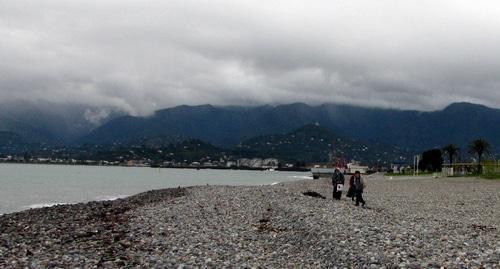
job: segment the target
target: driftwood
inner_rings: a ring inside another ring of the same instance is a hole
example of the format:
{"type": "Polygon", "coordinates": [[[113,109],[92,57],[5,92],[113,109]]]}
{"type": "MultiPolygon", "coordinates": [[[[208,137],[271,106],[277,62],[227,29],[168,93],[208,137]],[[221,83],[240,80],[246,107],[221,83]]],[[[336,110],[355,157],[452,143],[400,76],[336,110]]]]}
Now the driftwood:
{"type": "Polygon", "coordinates": [[[326,197],[316,192],[312,191],[305,191],[307,192],[303,192],[302,194],[308,196],[310,196],[316,198],[326,199],[326,197]]]}

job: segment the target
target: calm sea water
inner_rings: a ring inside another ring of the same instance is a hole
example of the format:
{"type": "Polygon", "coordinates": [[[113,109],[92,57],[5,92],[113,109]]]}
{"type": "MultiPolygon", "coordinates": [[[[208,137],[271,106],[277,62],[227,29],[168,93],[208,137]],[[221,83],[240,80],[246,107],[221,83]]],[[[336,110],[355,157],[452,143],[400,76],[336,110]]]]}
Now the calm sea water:
{"type": "Polygon", "coordinates": [[[259,185],[298,180],[309,177],[311,173],[229,170],[219,170],[169,169],[126,167],[72,166],[60,165],[0,164],[0,214],[8,213],[33,208],[63,203],[75,203],[96,200],[110,200],[124,197],[153,189],[210,184],[215,185],[259,185]]]}

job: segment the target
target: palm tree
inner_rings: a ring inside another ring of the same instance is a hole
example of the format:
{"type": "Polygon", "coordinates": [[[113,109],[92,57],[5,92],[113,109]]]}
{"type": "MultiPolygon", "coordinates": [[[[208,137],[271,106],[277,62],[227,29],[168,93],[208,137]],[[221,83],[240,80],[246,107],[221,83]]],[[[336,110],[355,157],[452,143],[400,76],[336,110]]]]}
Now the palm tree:
{"type": "Polygon", "coordinates": [[[482,158],[483,154],[489,152],[490,146],[490,145],[486,140],[482,139],[478,139],[473,141],[469,144],[469,153],[473,154],[477,154],[478,158],[478,170],[481,174],[482,171],[481,166],[482,158]]]}
{"type": "Polygon", "coordinates": [[[450,164],[453,164],[453,157],[458,155],[459,149],[458,147],[453,144],[449,144],[442,148],[442,151],[449,155],[449,160],[450,164]]]}

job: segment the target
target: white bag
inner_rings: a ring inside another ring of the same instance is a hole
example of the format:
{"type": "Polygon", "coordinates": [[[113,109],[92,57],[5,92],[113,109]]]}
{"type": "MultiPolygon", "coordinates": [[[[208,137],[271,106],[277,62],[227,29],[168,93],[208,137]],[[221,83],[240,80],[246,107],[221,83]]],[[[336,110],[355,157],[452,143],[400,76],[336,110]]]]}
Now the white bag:
{"type": "Polygon", "coordinates": [[[338,192],[343,191],[343,184],[337,184],[337,188],[336,191],[338,192]]]}

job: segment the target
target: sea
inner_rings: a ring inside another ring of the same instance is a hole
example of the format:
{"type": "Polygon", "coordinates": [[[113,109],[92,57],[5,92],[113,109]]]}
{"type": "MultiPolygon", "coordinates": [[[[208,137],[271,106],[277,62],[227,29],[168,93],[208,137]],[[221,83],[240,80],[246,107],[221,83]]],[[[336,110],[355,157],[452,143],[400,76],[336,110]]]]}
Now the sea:
{"type": "Polygon", "coordinates": [[[34,208],[64,204],[103,200],[112,200],[122,198],[142,192],[154,189],[201,185],[270,185],[282,182],[286,182],[312,178],[309,172],[255,171],[242,170],[190,169],[135,167],[91,166],[32,164],[12,164],[0,163],[0,214],[4,214],[34,208]]]}

